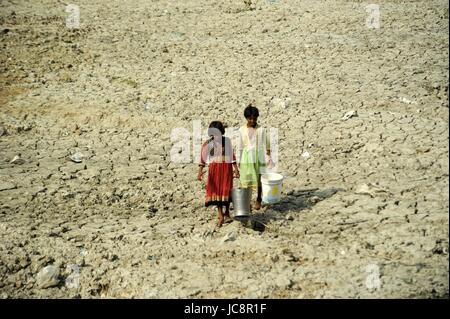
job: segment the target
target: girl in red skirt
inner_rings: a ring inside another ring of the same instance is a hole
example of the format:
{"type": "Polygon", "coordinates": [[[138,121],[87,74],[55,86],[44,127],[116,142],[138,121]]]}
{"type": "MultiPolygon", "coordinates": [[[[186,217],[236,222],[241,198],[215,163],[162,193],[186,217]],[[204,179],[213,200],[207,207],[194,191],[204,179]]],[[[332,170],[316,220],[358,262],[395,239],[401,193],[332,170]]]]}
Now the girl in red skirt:
{"type": "Polygon", "coordinates": [[[208,131],[209,138],[202,146],[197,180],[202,181],[203,169],[209,163],[206,193],[205,206],[217,205],[218,209],[218,221],[217,225],[221,227],[224,221],[224,217],[230,217],[229,213],[229,209],[231,198],[231,190],[233,186],[233,166],[234,168],[234,176],[239,179],[239,172],[232,146],[229,138],[224,136],[225,130],[223,124],[219,121],[213,121],[210,125],[208,131]],[[222,208],[225,205],[225,212],[224,214],[222,208]]]}

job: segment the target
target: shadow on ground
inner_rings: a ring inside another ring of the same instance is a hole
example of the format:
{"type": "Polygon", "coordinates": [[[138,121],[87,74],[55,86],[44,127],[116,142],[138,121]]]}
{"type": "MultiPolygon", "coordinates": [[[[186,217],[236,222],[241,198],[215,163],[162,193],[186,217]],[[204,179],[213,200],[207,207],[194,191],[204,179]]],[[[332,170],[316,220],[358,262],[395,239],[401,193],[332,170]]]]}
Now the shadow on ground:
{"type": "Polygon", "coordinates": [[[263,209],[259,212],[252,215],[250,219],[241,221],[245,226],[253,228],[253,229],[261,232],[265,230],[265,226],[273,220],[286,219],[288,214],[293,212],[298,213],[303,210],[310,209],[315,205],[320,202],[331,197],[338,192],[345,190],[341,188],[331,188],[322,190],[316,189],[297,190],[293,190],[284,195],[279,203],[268,205],[263,205],[263,209]]]}

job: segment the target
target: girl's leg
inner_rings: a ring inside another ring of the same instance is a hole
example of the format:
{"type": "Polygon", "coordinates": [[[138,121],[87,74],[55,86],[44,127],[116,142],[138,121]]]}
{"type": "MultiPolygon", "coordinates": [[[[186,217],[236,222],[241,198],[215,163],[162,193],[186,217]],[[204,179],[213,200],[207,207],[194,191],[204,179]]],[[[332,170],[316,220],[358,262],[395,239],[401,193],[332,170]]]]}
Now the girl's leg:
{"type": "Polygon", "coordinates": [[[258,186],[257,201],[256,199],[255,209],[258,210],[261,208],[262,196],[262,187],[260,186],[258,186]]]}
{"type": "Polygon", "coordinates": [[[218,205],[217,208],[218,206],[218,221],[217,226],[220,227],[222,226],[224,219],[222,208],[222,205],[218,205]]]}
{"type": "Polygon", "coordinates": [[[261,176],[261,174],[258,174],[258,182],[257,197],[255,207],[256,210],[259,210],[261,208],[262,196],[261,176]]]}
{"type": "Polygon", "coordinates": [[[226,217],[230,217],[230,212],[229,210],[230,206],[230,202],[227,202],[225,205],[225,211],[224,216],[226,217]]]}

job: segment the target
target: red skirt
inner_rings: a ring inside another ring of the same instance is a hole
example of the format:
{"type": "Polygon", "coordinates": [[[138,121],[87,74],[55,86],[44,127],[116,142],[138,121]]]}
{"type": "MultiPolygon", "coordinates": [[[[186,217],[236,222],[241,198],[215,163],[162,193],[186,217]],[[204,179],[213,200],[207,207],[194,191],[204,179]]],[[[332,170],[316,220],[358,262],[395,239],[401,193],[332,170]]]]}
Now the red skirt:
{"type": "Polygon", "coordinates": [[[207,184],[206,187],[206,195],[205,206],[216,205],[223,205],[229,203],[231,200],[231,190],[233,186],[233,171],[231,163],[221,162],[213,162],[209,164],[207,184]]]}

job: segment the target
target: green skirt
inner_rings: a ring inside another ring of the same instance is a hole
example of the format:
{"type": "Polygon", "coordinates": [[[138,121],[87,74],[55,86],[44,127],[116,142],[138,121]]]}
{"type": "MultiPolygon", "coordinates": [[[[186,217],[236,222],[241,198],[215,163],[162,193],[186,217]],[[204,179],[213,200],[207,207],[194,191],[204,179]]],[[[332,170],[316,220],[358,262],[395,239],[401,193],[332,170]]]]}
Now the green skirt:
{"type": "Polygon", "coordinates": [[[259,155],[260,153],[254,150],[249,150],[243,149],[242,154],[240,165],[240,179],[241,187],[246,188],[251,188],[254,190],[261,186],[261,180],[260,176],[263,169],[265,169],[266,165],[264,157],[259,155]]]}

